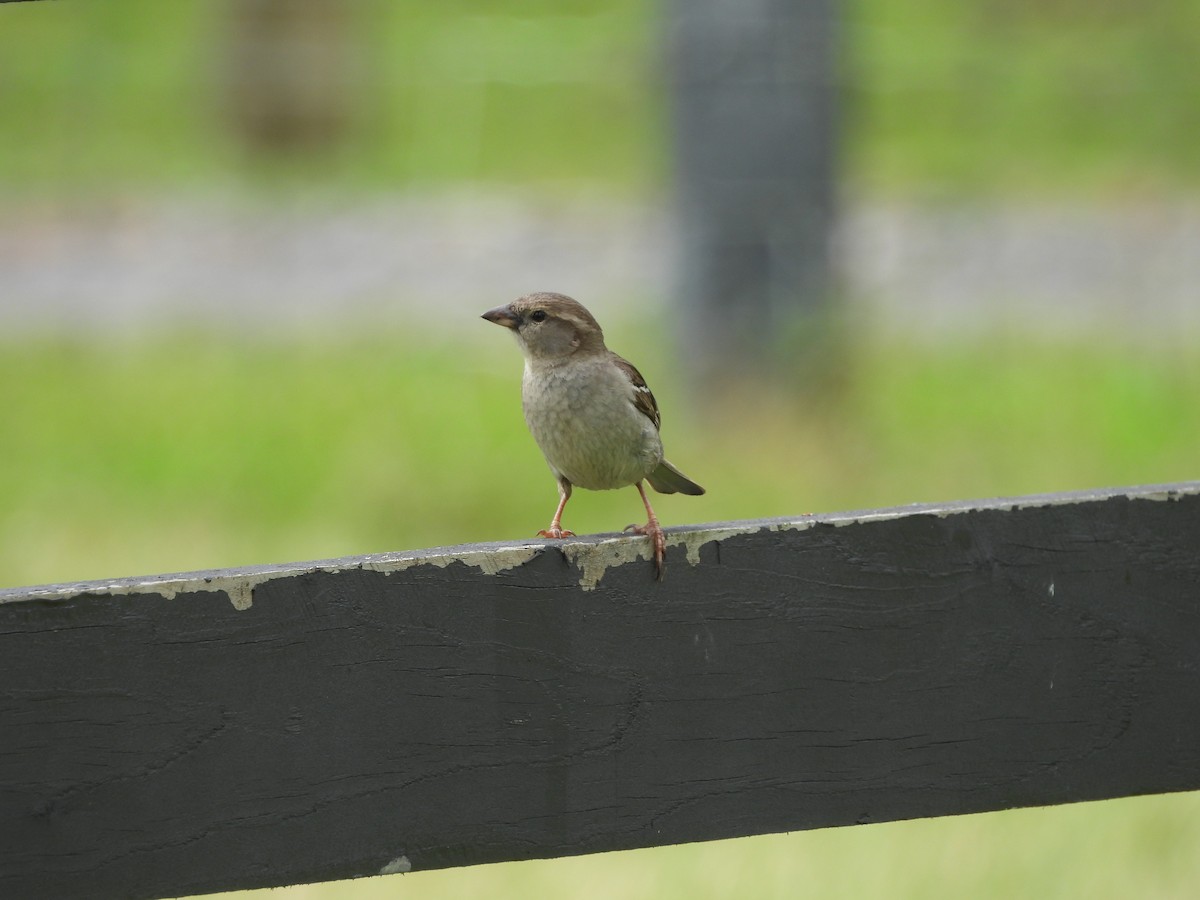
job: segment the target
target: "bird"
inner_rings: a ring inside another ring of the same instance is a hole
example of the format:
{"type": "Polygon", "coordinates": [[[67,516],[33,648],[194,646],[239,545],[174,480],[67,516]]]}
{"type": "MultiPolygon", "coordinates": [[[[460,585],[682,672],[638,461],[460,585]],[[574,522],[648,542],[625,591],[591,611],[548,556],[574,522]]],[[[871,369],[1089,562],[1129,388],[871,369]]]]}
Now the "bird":
{"type": "Polygon", "coordinates": [[[526,423],[557,481],[559,501],[548,528],[537,532],[542,537],[559,540],[575,534],[562,528],[562,514],[575,486],[598,491],[636,486],[647,514],[647,524],[626,526],[626,531],[650,538],[657,580],[665,573],[665,534],[646,494],[644,481],[661,494],[703,495],[706,491],[664,458],[658,405],[644,378],[632,364],[607,348],[600,324],[582,304],[567,295],[551,292],[534,292],[481,314],[483,319],[511,330],[523,355],[522,405],[526,423]]]}

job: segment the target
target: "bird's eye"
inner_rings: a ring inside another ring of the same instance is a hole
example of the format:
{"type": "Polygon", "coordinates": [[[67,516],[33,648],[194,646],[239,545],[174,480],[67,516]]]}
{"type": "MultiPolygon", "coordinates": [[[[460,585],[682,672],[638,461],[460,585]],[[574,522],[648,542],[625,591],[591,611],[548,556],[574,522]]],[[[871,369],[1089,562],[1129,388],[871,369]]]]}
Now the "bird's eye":
{"type": "Polygon", "coordinates": [[[534,322],[541,323],[547,318],[547,314],[545,310],[539,309],[534,311],[530,315],[530,319],[534,322]]]}

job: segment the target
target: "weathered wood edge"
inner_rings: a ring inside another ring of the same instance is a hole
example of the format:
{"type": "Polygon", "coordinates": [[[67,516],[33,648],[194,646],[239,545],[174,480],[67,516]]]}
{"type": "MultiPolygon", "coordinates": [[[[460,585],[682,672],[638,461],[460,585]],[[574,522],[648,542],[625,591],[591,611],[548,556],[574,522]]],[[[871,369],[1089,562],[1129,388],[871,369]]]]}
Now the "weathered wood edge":
{"type": "MultiPolygon", "coordinates": [[[[445,567],[455,561],[478,569],[482,575],[495,575],[522,565],[544,552],[560,552],[580,571],[579,588],[593,590],[611,567],[648,562],[650,553],[645,539],[622,534],[604,533],[556,541],[541,540],[484,542],[406,551],[396,551],[319,560],[144,576],[135,576],[0,589],[0,604],[26,601],[67,600],[84,596],[156,594],[172,600],[177,595],[196,592],[225,592],[237,610],[251,607],[255,590],[265,582],[314,573],[332,573],[352,569],[395,573],[419,566],[445,567]]],[[[1200,481],[1170,483],[936,503],[916,503],[897,507],[670,527],[666,529],[669,557],[676,559],[670,548],[683,548],[688,564],[698,564],[700,546],[736,535],[765,531],[804,530],[823,524],[837,527],[917,516],[944,517],[985,510],[1012,510],[1100,502],[1119,497],[1149,501],[1166,501],[1200,494],[1200,481]]]]}
{"type": "Polygon", "coordinates": [[[603,551],[596,595],[584,594],[585,571],[553,542],[497,543],[307,563],[5,591],[10,646],[6,742],[0,878],[5,896],[155,897],[323,880],[1200,788],[1200,695],[1196,694],[1199,482],[973,501],[673,529],[672,577],[655,590],[637,539],[599,535],[570,542],[603,551]],[[220,594],[241,585],[255,604],[243,614],[220,594]],[[513,548],[530,552],[527,563],[485,572],[513,548]],[[687,565],[688,540],[705,545],[699,568],[687,565]]]}

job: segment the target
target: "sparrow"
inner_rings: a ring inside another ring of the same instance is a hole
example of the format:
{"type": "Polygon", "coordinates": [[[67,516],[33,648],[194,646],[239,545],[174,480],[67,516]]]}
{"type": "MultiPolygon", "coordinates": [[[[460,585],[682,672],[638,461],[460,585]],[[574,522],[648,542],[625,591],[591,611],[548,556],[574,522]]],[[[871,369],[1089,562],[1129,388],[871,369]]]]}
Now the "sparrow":
{"type": "Polygon", "coordinates": [[[574,535],[561,527],[562,514],[574,486],[599,491],[636,485],[649,519],[644,526],[630,525],[625,530],[650,538],[657,578],[661,580],[665,566],[665,536],[644,489],[643,481],[659,492],[702,495],[705,491],[664,458],[660,430],[661,417],[655,398],[636,367],[606,347],[602,329],[590,312],[575,299],[556,293],[538,291],[483,313],[482,318],[511,330],[525,358],[521,403],[526,422],[558,483],[559,501],[549,526],[538,535],[556,540],[574,535]]]}

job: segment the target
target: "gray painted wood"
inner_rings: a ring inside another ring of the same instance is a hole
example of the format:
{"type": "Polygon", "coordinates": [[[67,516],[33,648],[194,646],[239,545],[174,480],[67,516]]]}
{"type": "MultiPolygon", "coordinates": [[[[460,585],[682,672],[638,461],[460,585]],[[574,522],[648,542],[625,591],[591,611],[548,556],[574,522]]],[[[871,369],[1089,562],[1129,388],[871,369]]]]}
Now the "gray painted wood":
{"type": "Polygon", "coordinates": [[[1200,483],[670,529],[667,578],[656,583],[643,539],[615,536],[480,545],[288,565],[0,590],[0,897],[154,897],[646,846],[752,834],[1200,788],[1200,483]]]}

